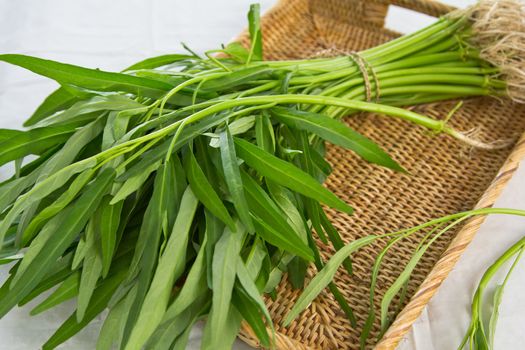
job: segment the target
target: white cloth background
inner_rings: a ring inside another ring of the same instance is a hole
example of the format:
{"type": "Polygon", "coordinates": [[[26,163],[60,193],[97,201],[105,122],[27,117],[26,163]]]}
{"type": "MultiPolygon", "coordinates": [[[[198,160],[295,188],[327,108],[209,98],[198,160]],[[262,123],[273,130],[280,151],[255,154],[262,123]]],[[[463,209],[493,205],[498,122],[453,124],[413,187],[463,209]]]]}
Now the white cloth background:
{"type": "MultiPolygon", "coordinates": [[[[200,0],[196,1],[168,0],[141,1],[137,0],[43,0],[39,1],[21,0],[0,0],[0,53],[22,53],[107,70],[118,70],[148,56],[181,51],[179,42],[184,41],[199,53],[228,41],[244,28],[246,11],[251,0],[200,0]]],[[[496,216],[488,219],[463,257],[423,313],[399,348],[405,350],[446,350],[456,348],[468,324],[470,300],[479,279],[486,267],[510,245],[525,233],[525,219],[496,216]]],[[[56,87],[55,83],[18,68],[0,63],[0,128],[18,128],[48,93],[56,87]]],[[[38,349],[75,307],[71,301],[37,317],[29,317],[30,306],[14,310],[0,321],[0,350],[23,350],[38,349]]],[[[516,270],[508,285],[502,306],[496,341],[496,349],[521,349],[525,339],[525,298],[522,292],[525,285],[525,259],[516,270]]],[[[433,19],[423,16],[414,17],[412,12],[394,8],[389,11],[387,27],[407,33],[429,23],[433,19]]],[[[517,173],[499,201],[498,206],[525,208],[525,169],[517,173]]],[[[76,350],[92,349],[101,323],[100,317],[85,330],[60,348],[76,350]]],[[[197,349],[201,328],[197,326],[188,349],[197,349]]],[[[448,0],[454,6],[464,6],[474,0],[448,0]]],[[[263,9],[269,8],[275,0],[260,0],[263,9]]],[[[0,168],[0,179],[9,175],[9,168],[0,168]]],[[[0,268],[0,282],[6,278],[6,268],[0,268]]],[[[238,342],[234,349],[250,349],[245,345],[238,342]]]]}

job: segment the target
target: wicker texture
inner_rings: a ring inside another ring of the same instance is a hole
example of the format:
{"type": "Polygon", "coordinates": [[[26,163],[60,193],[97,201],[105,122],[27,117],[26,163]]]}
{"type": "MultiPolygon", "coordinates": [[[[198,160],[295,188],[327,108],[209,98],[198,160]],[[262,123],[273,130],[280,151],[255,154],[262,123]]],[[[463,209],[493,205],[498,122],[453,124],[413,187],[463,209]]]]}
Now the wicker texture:
{"type": "MultiPolygon", "coordinates": [[[[382,145],[411,175],[395,173],[364,162],[353,154],[335,146],[328,146],[327,159],[333,166],[333,172],[325,185],[357,209],[352,217],[328,209],[329,216],[347,243],[371,233],[384,233],[416,225],[434,218],[464,210],[492,205],[502,189],[511,176],[525,151],[525,139],[521,139],[513,148],[496,151],[481,151],[469,149],[446,135],[434,136],[420,128],[405,122],[378,115],[360,114],[346,119],[348,125],[382,145]]],[[[387,1],[331,0],[283,0],[262,18],[266,59],[278,59],[307,57],[323,49],[334,47],[344,50],[360,50],[393,39],[397,34],[382,28],[388,5],[387,1]]],[[[352,328],[329,292],[323,292],[302,315],[287,328],[280,327],[280,322],[292,306],[300,292],[292,289],[285,278],[278,288],[278,298],[274,301],[267,299],[267,304],[277,328],[277,349],[359,349],[359,334],[368,314],[370,277],[374,259],[386,243],[385,239],[361,250],[353,256],[355,272],[351,277],[341,268],[334,279],[357,315],[358,327],[352,328]]],[[[402,308],[391,310],[393,318],[402,309],[383,339],[376,345],[380,325],[376,321],[368,344],[368,348],[393,349],[410,328],[470,241],[481,223],[483,218],[475,218],[458,230],[451,230],[440,238],[427,252],[416,268],[409,284],[407,299],[402,308]]],[[[525,129],[525,109],[521,106],[488,98],[468,99],[450,122],[453,127],[465,131],[479,126],[479,138],[485,141],[520,137],[525,129]]],[[[403,269],[424,233],[395,245],[385,258],[380,270],[375,300],[376,311],[384,293],[403,269]]],[[[431,15],[442,14],[452,8],[435,2],[404,0],[390,2],[431,15]]],[[[418,112],[441,119],[456,105],[451,101],[415,107],[418,112]]],[[[251,345],[259,346],[251,330],[245,324],[241,337],[251,345]]],[[[326,260],[335,252],[330,247],[317,242],[326,260]]],[[[309,271],[310,276],[316,272],[312,267],[309,271]]],[[[239,40],[246,42],[245,33],[239,40]]]]}

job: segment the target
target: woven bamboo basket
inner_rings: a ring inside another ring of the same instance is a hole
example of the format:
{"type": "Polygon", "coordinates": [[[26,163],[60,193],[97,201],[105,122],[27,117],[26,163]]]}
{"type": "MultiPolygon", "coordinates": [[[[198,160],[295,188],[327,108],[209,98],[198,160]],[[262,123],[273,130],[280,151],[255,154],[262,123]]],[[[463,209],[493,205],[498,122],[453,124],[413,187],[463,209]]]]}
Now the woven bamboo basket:
{"type": "MultiPolygon", "coordinates": [[[[519,160],[525,155],[525,138],[521,137],[525,129],[525,107],[492,98],[474,98],[466,100],[451,122],[452,127],[464,131],[478,128],[478,137],[484,141],[507,139],[517,140],[513,147],[496,151],[473,150],[445,135],[432,135],[420,128],[402,121],[371,114],[355,115],[346,119],[348,125],[382,145],[410,174],[395,173],[369,164],[339,147],[328,145],[327,159],[333,167],[333,173],[324,184],[356,209],[352,216],[329,210],[329,216],[347,243],[371,233],[384,233],[416,225],[437,217],[474,208],[491,206],[517,168],[519,160]]],[[[396,5],[436,17],[453,9],[449,6],[424,0],[282,0],[262,18],[265,58],[273,60],[309,57],[322,50],[334,47],[343,50],[361,50],[395,38],[398,34],[383,27],[389,5],[396,5]]],[[[279,324],[291,307],[300,293],[290,286],[285,277],[277,289],[278,298],[266,301],[276,326],[276,346],[279,350],[316,349],[358,349],[360,333],[368,313],[370,277],[373,260],[385,245],[386,240],[363,249],[353,256],[355,271],[352,277],[340,268],[335,281],[356,313],[357,328],[352,327],[329,292],[322,293],[300,317],[285,329],[279,324]]],[[[441,237],[426,254],[415,270],[409,284],[407,296],[390,315],[393,321],[387,333],[378,341],[379,325],[376,320],[367,348],[394,349],[413,324],[472,239],[484,219],[479,216],[441,237]]],[[[400,273],[424,233],[396,245],[384,260],[378,280],[378,288],[374,302],[377,311],[384,293],[400,273]]],[[[437,118],[443,118],[456,102],[446,102],[415,107],[418,112],[437,118]]],[[[240,337],[252,346],[260,346],[248,326],[244,324],[240,337]]],[[[317,242],[325,260],[335,252],[330,247],[317,242]]],[[[244,32],[238,39],[247,44],[247,36],[244,32]]],[[[309,277],[315,273],[315,268],[310,268],[309,277]]]]}

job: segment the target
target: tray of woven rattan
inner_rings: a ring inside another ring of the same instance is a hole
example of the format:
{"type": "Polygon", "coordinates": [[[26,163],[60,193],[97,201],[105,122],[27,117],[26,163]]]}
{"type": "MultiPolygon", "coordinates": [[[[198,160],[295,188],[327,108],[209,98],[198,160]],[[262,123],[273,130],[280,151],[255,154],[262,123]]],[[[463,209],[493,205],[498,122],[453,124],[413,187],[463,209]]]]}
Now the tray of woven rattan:
{"type": "MultiPolygon", "coordinates": [[[[329,144],[326,156],[334,171],[324,184],[356,209],[352,216],[327,209],[331,220],[346,243],[372,233],[384,233],[412,226],[440,216],[478,207],[491,206],[516,169],[525,149],[525,139],[520,138],[525,130],[525,107],[505,101],[487,97],[468,99],[450,122],[457,130],[476,130],[476,136],[487,142],[498,140],[517,140],[513,146],[493,151],[473,150],[444,135],[430,135],[425,130],[402,121],[371,114],[358,114],[344,119],[349,126],[379,143],[407,170],[408,174],[398,173],[366,163],[350,152],[329,144]]],[[[416,0],[282,0],[262,18],[265,58],[272,60],[310,57],[324,50],[334,48],[345,51],[362,50],[396,38],[399,34],[383,28],[389,5],[395,5],[437,17],[451,10],[448,6],[435,2],[416,0]]],[[[353,257],[355,271],[351,277],[341,268],[334,279],[357,316],[357,327],[352,327],[329,292],[325,291],[287,328],[280,326],[282,319],[292,307],[301,291],[294,290],[284,277],[277,290],[277,298],[266,300],[276,327],[276,348],[281,349],[358,349],[360,333],[368,313],[371,269],[375,258],[386,243],[386,239],[359,251],[353,257]]],[[[471,240],[483,219],[479,217],[444,235],[427,252],[416,268],[409,283],[406,297],[390,315],[393,323],[379,341],[379,323],[374,324],[367,348],[393,349],[405,335],[471,240]]],[[[422,237],[416,235],[395,246],[385,258],[380,270],[374,302],[377,308],[384,293],[403,269],[422,237]]],[[[417,112],[436,118],[444,118],[458,101],[445,102],[414,107],[417,112]]],[[[244,326],[240,337],[253,346],[259,346],[248,326],[244,326]]],[[[317,242],[325,260],[335,252],[330,247],[317,242]]],[[[247,35],[242,33],[238,40],[247,44],[247,35]]],[[[309,271],[310,278],[316,272],[312,266],[309,271]]]]}

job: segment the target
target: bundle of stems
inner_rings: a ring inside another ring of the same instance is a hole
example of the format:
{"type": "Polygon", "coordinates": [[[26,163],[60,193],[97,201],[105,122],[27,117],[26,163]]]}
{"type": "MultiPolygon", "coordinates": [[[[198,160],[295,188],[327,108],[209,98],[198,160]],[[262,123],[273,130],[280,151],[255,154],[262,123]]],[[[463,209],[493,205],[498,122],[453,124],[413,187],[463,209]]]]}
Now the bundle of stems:
{"type": "MultiPolygon", "coordinates": [[[[24,305],[52,287],[59,287],[31,312],[37,314],[77,296],[77,309],[43,347],[50,350],[73,336],[106,308],[110,308],[96,348],[149,349],[184,349],[193,323],[207,316],[202,349],[229,349],[244,318],[265,346],[271,346],[271,318],[260,295],[273,293],[285,270],[292,285],[302,288],[308,264],[312,261],[320,271],[324,265],[316,245],[316,238],[343,252],[349,251],[321,207],[321,203],[350,214],[353,209],[320,184],[332,170],[324,158],[324,141],[345,147],[370,162],[398,171],[405,170],[376,144],[339,121],[342,116],[364,111],[400,118],[437,133],[443,133],[475,147],[491,149],[502,145],[482,142],[450,127],[445,120],[436,120],[398,106],[479,95],[508,96],[516,100],[523,99],[524,53],[515,49],[525,30],[516,31],[522,20],[523,6],[513,0],[485,1],[465,11],[448,15],[427,28],[363,52],[290,61],[264,61],[258,7],[253,5],[248,15],[251,45],[247,50],[237,42],[207,53],[204,59],[194,53],[166,55],[143,60],[118,74],[14,54],[0,55],[1,59],[57,81],[62,86],[50,95],[26,122],[27,131],[0,129],[0,165],[14,161],[16,173],[0,186],[0,262],[13,262],[9,277],[0,290],[0,318],[17,305],[24,305]],[[511,19],[503,24],[493,18],[511,19]],[[24,161],[29,154],[37,157],[24,161]]],[[[353,324],[353,314],[339,290],[328,277],[325,282],[353,324]]],[[[353,267],[346,254],[343,264],[350,274],[353,267]]]]}

